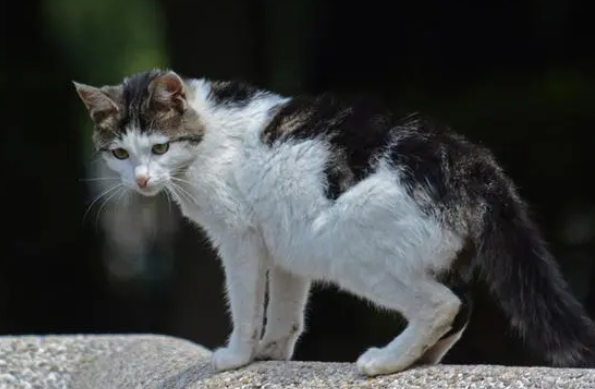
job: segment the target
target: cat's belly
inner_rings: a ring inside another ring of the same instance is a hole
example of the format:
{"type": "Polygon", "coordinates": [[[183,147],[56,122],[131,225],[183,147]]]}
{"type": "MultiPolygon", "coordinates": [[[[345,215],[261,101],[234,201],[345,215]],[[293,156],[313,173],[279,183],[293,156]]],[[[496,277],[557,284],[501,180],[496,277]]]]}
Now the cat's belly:
{"type": "Polygon", "coordinates": [[[424,272],[430,269],[437,270],[446,268],[461,246],[461,239],[423,212],[400,183],[398,173],[388,166],[384,166],[346,191],[335,200],[326,197],[325,171],[328,153],[324,145],[316,141],[307,141],[269,154],[256,152],[246,161],[238,179],[244,195],[254,212],[254,220],[258,225],[273,261],[290,272],[313,279],[324,279],[341,284],[352,283],[355,288],[359,282],[358,274],[382,273],[389,267],[398,267],[400,272],[424,272]]]}
{"type": "Polygon", "coordinates": [[[404,273],[446,268],[461,246],[460,239],[440,225],[436,220],[425,215],[399,183],[397,173],[388,169],[382,169],[357,184],[334,201],[325,197],[323,171],[326,161],[314,144],[301,150],[302,155],[312,153],[308,158],[296,159],[292,165],[286,160],[261,168],[259,191],[255,190],[251,193],[255,214],[268,249],[275,263],[289,271],[313,279],[322,279],[336,282],[350,289],[356,289],[359,283],[358,274],[382,273],[388,267],[400,267],[404,273]]]}

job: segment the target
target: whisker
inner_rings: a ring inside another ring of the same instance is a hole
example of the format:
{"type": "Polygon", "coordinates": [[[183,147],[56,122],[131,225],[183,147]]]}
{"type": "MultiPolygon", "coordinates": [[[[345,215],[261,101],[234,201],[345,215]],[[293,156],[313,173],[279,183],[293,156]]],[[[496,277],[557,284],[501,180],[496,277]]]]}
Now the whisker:
{"type": "Polygon", "coordinates": [[[165,187],[165,191],[164,191],[166,198],[168,206],[168,210],[170,216],[171,214],[171,198],[168,189],[168,187],[165,187]]]}
{"type": "Polygon", "coordinates": [[[187,184],[195,188],[198,188],[192,182],[175,177],[170,177],[171,180],[187,184]]]}
{"type": "Polygon", "coordinates": [[[171,171],[173,175],[175,175],[183,173],[188,169],[188,166],[184,165],[185,166],[181,166],[173,168],[172,169],[171,171]]]}
{"type": "Polygon", "coordinates": [[[88,168],[95,164],[105,162],[101,154],[101,151],[95,151],[89,159],[85,162],[84,163],[85,168],[88,168]]]}
{"type": "Polygon", "coordinates": [[[189,199],[190,199],[192,203],[196,204],[196,201],[193,196],[192,193],[180,185],[176,183],[173,183],[176,187],[184,193],[185,193],[188,198],[189,199]]]}
{"type": "Polygon", "coordinates": [[[114,196],[120,194],[123,190],[121,185],[118,189],[118,191],[115,191],[105,198],[98,210],[96,217],[95,223],[95,227],[97,230],[99,222],[102,210],[104,209],[109,202],[114,196]]]}
{"type": "Polygon", "coordinates": [[[121,187],[122,185],[121,183],[117,183],[117,184],[105,190],[94,199],[89,206],[85,212],[82,219],[83,224],[86,218],[86,217],[91,209],[94,205],[98,201],[103,197],[107,195],[117,189],[121,187]]]}
{"type": "Polygon", "coordinates": [[[120,199],[117,200],[120,202],[121,202],[121,206],[125,207],[129,207],[130,203],[130,198],[133,191],[131,190],[124,190],[120,199]]]}
{"type": "Polygon", "coordinates": [[[122,190],[121,189],[120,194],[116,200],[116,205],[117,207],[121,206],[120,201],[121,203],[122,199],[126,197],[125,195],[130,191],[126,190],[122,190]]]}
{"type": "Polygon", "coordinates": [[[174,193],[175,192],[181,200],[182,198],[181,194],[184,194],[189,201],[194,205],[198,205],[192,195],[185,189],[180,185],[175,183],[175,182],[170,181],[170,185],[172,185],[172,189],[175,189],[174,193]]]}
{"type": "Polygon", "coordinates": [[[173,182],[169,182],[171,183],[166,187],[171,193],[173,197],[174,196],[181,201],[184,200],[184,196],[181,195],[185,194],[176,188],[178,187],[173,182]]]}

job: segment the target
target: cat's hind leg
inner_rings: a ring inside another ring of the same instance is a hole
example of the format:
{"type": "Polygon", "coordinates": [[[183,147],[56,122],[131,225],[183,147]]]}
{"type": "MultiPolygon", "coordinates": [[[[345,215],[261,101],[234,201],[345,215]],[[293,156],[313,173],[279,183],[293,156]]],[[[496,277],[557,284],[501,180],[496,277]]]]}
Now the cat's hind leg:
{"type": "Polygon", "coordinates": [[[461,305],[459,311],[454,319],[450,330],[440,338],[436,344],[426,351],[422,357],[416,362],[423,365],[431,365],[438,364],[453,346],[459,341],[467,327],[471,316],[473,302],[467,291],[455,289],[454,291],[461,300],[461,305]]]}
{"type": "Polygon", "coordinates": [[[304,328],[304,312],[308,297],[310,286],[309,280],[289,273],[281,269],[274,267],[269,270],[269,300],[267,308],[265,333],[259,344],[256,355],[256,359],[263,360],[288,360],[292,357],[295,345],[304,328]]]}
{"type": "Polygon", "coordinates": [[[377,296],[376,301],[391,308],[398,310],[404,315],[408,322],[406,329],[385,347],[381,348],[372,347],[359,357],[356,364],[361,373],[370,376],[395,373],[406,369],[416,362],[442,338],[451,328],[461,306],[461,300],[447,287],[439,282],[429,278],[415,280],[410,280],[405,284],[398,280],[393,284],[396,286],[394,292],[399,294],[377,296]]]}

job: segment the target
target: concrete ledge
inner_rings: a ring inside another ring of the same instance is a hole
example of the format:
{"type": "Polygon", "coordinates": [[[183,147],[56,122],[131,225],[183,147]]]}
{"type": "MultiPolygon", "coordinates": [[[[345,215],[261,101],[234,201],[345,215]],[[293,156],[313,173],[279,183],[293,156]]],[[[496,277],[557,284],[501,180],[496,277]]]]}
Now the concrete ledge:
{"type": "Polygon", "coordinates": [[[164,336],[142,335],[124,336],[46,336],[0,337],[0,389],[161,389],[214,389],[231,388],[254,389],[376,388],[423,389],[490,389],[494,388],[527,389],[595,389],[595,370],[580,369],[518,368],[495,366],[441,366],[417,368],[395,375],[369,379],[357,374],[354,365],[341,363],[261,362],[240,370],[213,375],[208,362],[209,351],[188,341],[164,336]]]}

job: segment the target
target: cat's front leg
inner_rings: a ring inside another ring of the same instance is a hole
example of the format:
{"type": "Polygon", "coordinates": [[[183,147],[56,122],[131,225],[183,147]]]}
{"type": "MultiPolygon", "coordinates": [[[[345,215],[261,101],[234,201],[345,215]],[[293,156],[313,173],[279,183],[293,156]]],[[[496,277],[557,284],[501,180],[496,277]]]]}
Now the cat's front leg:
{"type": "Polygon", "coordinates": [[[265,252],[260,238],[255,234],[243,234],[234,236],[220,244],[219,253],[224,264],[227,294],[230,308],[233,327],[227,346],[216,350],[212,356],[212,366],[217,371],[231,370],[248,364],[253,361],[256,349],[262,328],[263,320],[265,285],[265,252]]]}
{"type": "Polygon", "coordinates": [[[281,269],[273,267],[269,271],[269,300],[267,310],[267,319],[265,333],[258,347],[256,359],[263,360],[288,360],[292,357],[295,345],[304,328],[304,311],[310,287],[310,280],[291,274],[281,269]]]}

